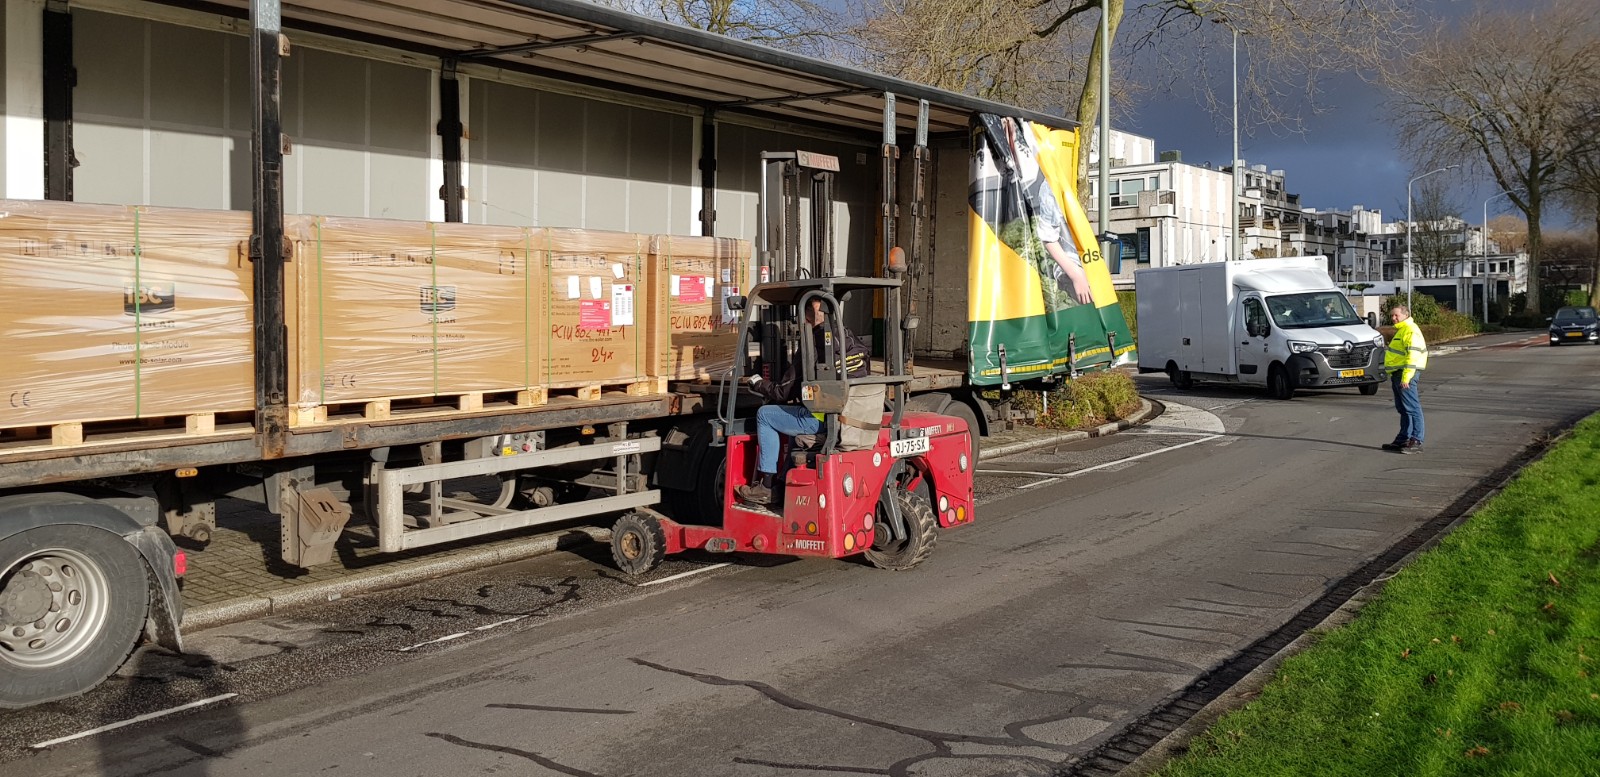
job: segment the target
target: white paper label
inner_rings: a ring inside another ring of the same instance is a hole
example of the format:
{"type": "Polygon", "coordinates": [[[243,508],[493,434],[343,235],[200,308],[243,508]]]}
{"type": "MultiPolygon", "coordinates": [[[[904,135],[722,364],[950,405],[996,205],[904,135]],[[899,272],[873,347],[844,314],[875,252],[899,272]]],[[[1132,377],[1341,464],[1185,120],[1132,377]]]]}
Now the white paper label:
{"type": "Polygon", "coordinates": [[[625,271],[624,265],[620,263],[612,263],[612,272],[615,279],[623,279],[625,271]]]}
{"type": "Polygon", "coordinates": [[[670,276],[670,296],[675,297],[680,296],[681,290],[681,276],[675,274],[670,276]]]}
{"type": "Polygon", "coordinates": [[[722,268],[720,277],[723,284],[727,284],[732,282],[732,272],[731,268],[722,268]]]}
{"type": "Polygon", "coordinates": [[[612,303],[611,308],[613,326],[630,326],[634,324],[634,288],[632,284],[613,284],[611,290],[612,303]]]}
{"type": "Polygon", "coordinates": [[[567,299],[577,299],[580,295],[580,280],[578,276],[568,276],[567,281],[567,299]]]}
{"type": "Polygon", "coordinates": [[[589,278],[589,287],[591,299],[600,299],[602,294],[602,278],[599,276],[593,276],[589,278]]]}

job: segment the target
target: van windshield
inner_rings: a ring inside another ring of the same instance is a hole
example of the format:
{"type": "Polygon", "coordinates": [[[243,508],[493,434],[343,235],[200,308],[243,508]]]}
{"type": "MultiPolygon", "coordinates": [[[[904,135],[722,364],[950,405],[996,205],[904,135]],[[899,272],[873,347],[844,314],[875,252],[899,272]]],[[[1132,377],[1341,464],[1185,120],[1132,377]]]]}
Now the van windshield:
{"type": "Polygon", "coordinates": [[[1355,325],[1363,323],[1343,294],[1337,291],[1322,291],[1271,296],[1267,298],[1267,307],[1276,325],[1283,329],[1300,329],[1330,326],[1355,325]]]}

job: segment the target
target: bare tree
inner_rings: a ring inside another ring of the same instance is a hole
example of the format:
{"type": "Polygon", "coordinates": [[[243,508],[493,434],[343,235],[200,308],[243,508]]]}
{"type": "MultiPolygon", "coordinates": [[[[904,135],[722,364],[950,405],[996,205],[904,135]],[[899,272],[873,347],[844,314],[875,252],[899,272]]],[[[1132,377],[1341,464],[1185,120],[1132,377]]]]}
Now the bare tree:
{"type": "Polygon", "coordinates": [[[1582,94],[1600,73],[1600,39],[1590,0],[1549,0],[1532,4],[1519,4],[1516,10],[1480,10],[1453,29],[1440,27],[1413,51],[1398,59],[1390,78],[1395,94],[1392,105],[1400,133],[1418,161],[1426,165],[1458,161],[1488,172],[1528,220],[1529,312],[1539,313],[1542,249],[1540,221],[1561,166],[1573,151],[1574,95],[1582,94]]]}
{"type": "Polygon", "coordinates": [[[595,0],[600,4],[722,35],[803,53],[818,55],[827,53],[830,41],[836,38],[840,27],[840,16],[825,3],[808,0],[760,0],[756,3],[745,0],[595,0]]]}
{"type": "Polygon", "coordinates": [[[1449,271],[1465,257],[1465,223],[1461,216],[1462,208],[1450,197],[1445,185],[1428,182],[1420,185],[1412,202],[1414,223],[1411,232],[1415,246],[1412,252],[1413,269],[1418,277],[1429,278],[1448,277],[1449,271]]]}
{"type": "MultiPolygon", "coordinates": [[[[1591,93],[1582,99],[1584,106],[1574,113],[1576,124],[1568,129],[1573,138],[1574,150],[1562,166],[1557,176],[1560,191],[1559,198],[1571,213],[1578,218],[1592,218],[1594,245],[1600,245],[1600,78],[1591,87],[1591,93]]],[[[1593,281],[1600,281],[1600,251],[1594,251],[1591,257],[1590,276],[1593,281]]],[[[1600,282],[1590,282],[1590,306],[1600,306],[1600,282]]]]}
{"type": "Polygon", "coordinates": [[[1148,54],[1168,76],[1163,84],[1141,84],[1141,88],[1170,85],[1197,89],[1206,103],[1218,102],[1208,73],[1223,73],[1216,56],[1231,43],[1231,30],[1239,30],[1244,71],[1241,89],[1251,123],[1290,124],[1300,108],[1316,104],[1318,79],[1329,73],[1372,68],[1400,43],[1414,35],[1412,0],[1145,0],[1125,15],[1125,0],[870,0],[855,30],[863,64],[890,74],[1046,110],[1060,110],[1087,128],[1099,120],[1100,13],[1106,14],[1113,51],[1125,64],[1132,55],[1148,54]]]}

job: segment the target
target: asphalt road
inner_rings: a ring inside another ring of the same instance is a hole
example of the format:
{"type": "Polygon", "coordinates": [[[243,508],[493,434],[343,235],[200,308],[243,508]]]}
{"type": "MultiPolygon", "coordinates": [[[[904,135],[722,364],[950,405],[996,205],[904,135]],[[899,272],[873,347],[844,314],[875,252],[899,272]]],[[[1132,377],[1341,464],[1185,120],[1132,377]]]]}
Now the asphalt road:
{"type": "Polygon", "coordinates": [[[1423,383],[1428,452],[1414,457],[1381,452],[1398,424],[1390,399],[1337,391],[1278,402],[1248,390],[1202,386],[1179,395],[1154,378],[1140,378],[1141,389],[1169,407],[1157,422],[1130,433],[984,463],[978,524],[945,533],[931,561],[914,571],[887,574],[856,563],[707,556],[673,559],[642,585],[620,579],[597,553],[557,555],[192,635],[187,658],[145,650],[122,673],[88,696],[0,717],[0,763],[16,774],[329,774],[392,777],[446,774],[606,775],[1048,775],[1243,646],[1281,624],[1335,581],[1442,509],[1537,438],[1600,408],[1600,348],[1518,347],[1509,336],[1477,340],[1467,349],[1436,358],[1423,383]],[[194,708],[39,749],[32,745],[198,702],[194,708]]]}

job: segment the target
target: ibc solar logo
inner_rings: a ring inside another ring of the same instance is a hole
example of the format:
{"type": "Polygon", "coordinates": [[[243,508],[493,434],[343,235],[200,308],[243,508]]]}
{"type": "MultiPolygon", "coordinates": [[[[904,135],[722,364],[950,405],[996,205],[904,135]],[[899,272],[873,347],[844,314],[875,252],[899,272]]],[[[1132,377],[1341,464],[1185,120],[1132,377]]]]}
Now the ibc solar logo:
{"type": "Polygon", "coordinates": [[[159,314],[173,311],[176,306],[175,284],[170,283],[157,283],[159,284],[125,285],[123,293],[124,313],[129,316],[159,314]]]}
{"type": "Polygon", "coordinates": [[[419,308],[423,314],[434,315],[454,311],[456,307],[457,295],[457,286],[420,286],[419,291],[419,308]]]}

